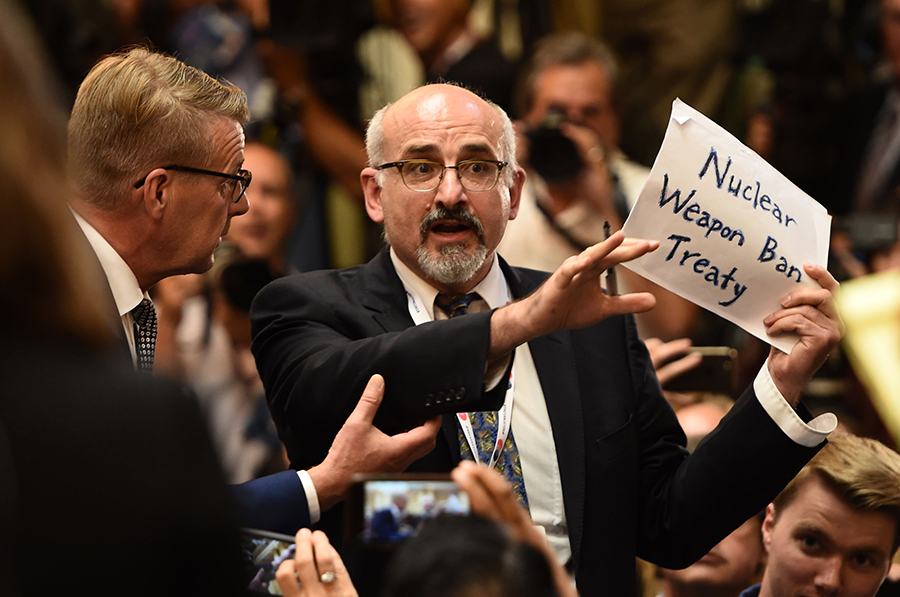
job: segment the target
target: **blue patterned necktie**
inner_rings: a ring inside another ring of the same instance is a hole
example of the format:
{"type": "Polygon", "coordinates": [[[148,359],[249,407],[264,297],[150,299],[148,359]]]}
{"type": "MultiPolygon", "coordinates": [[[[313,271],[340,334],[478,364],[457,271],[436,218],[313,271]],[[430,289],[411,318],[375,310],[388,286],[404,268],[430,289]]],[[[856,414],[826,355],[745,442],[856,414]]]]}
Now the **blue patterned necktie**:
{"type": "MultiPolygon", "coordinates": [[[[527,508],[528,503],[519,455],[512,430],[510,429],[496,464],[497,469],[514,487],[519,502],[527,508]]],[[[480,458],[483,463],[488,464],[493,453],[498,434],[498,416],[496,411],[464,413],[470,420],[477,443],[480,458]]],[[[462,295],[449,295],[440,293],[435,299],[435,304],[451,318],[467,314],[470,303],[480,297],[476,292],[462,295]]],[[[462,459],[475,460],[465,435],[460,424],[459,431],[460,454],[462,459]]]]}
{"type": "Polygon", "coordinates": [[[140,304],[131,311],[132,318],[134,322],[134,332],[138,370],[150,373],[153,369],[153,365],[157,332],[157,318],[155,309],[151,301],[145,298],[140,304]]]}

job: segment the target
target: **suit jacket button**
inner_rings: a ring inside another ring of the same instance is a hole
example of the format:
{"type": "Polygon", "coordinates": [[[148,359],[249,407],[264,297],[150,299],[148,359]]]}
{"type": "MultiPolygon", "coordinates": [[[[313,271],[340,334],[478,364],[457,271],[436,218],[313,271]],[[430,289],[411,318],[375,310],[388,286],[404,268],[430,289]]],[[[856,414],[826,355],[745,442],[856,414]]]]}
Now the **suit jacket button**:
{"type": "Polygon", "coordinates": [[[459,401],[463,400],[465,396],[466,392],[465,388],[461,388],[457,390],[456,395],[456,400],[459,401]]]}

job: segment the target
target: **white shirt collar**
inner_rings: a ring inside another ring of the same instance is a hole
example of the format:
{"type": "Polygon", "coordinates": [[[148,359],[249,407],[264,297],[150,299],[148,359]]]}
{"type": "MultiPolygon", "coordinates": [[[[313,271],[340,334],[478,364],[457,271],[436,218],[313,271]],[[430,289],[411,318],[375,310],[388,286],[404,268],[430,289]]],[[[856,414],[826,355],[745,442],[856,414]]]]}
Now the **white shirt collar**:
{"type": "MultiPolygon", "coordinates": [[[[439,291],[405,265],[391,247],[390,256],[394,267],[406,290],[414,296],[426,311],[430,319],[434,321],[434,300],[439,291]]],[[[499,259],[495,252],[492,265],[485,277],[475,286],[471,292],[476,292],[487,303],[489,310],[505,306],[508,294],[506,281],[499,264],[499,259]]]]}
{"type": "Polygon", "coordinates": [[[120,316],[124,316],[140,303],[143,298],[149,298],[141,289],[135,275],[128,265],[99,232],[72,209],[73,214],[96,254],[106,276],[120,316]]]}

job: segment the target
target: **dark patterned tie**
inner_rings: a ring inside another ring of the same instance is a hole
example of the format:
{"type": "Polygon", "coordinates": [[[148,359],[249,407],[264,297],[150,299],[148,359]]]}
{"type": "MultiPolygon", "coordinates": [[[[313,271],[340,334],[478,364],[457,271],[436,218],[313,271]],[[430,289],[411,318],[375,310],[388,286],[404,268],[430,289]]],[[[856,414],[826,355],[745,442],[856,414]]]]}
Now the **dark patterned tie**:
{"type": "Polygon", "coordinates": [[[134,331],[138,370],[152,373],[157,333],[157,320],[155,308],[150,300],[145,298],[131,312],[134,323],[134,331]]]}
{"type": "MultiPolygon", "coordinates": [[[[497,462],[496,467],[503,476],[513,484],[519,502],[526,507],[529,507],[522,473],[521,464],[512,429],[510,429],[497,462]]],[[[493,453],[498,434],[498,416],[496,411],[464,413],[470,420],[477,443],[480,459],[487,465],[493,453]]],[[[470,303],[480,297],[476,292],[463,295],[438,294],[435,300],[435,305],[440,308],[451,318],[467,314],[470,303]]],[[[461,459],[475,460],[461,426],[459,426],[459,438],[461,459]]]]}

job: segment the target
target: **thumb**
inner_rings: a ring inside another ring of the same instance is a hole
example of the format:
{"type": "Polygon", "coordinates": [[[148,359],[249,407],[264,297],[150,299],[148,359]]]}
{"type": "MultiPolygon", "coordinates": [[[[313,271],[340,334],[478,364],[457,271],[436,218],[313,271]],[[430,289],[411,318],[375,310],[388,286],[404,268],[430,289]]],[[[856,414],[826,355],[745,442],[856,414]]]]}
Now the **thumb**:
{"type": "Polygon", "coordinates": [[[379,374],[374,374],[369,380],[364,390],[358,403],[350,417],[352,419],[358,419],[365,423],[371,424],[383,399],[385,384],[383,377],[379,374]]]}

